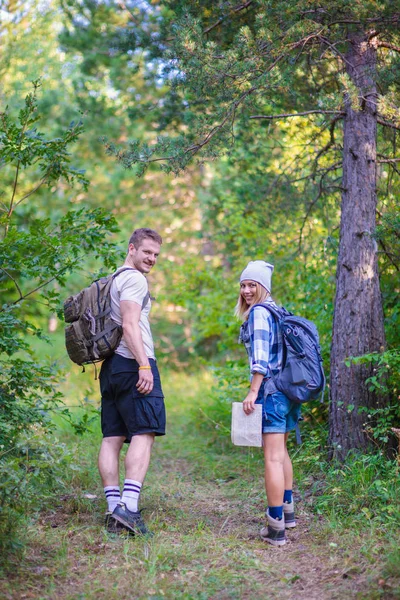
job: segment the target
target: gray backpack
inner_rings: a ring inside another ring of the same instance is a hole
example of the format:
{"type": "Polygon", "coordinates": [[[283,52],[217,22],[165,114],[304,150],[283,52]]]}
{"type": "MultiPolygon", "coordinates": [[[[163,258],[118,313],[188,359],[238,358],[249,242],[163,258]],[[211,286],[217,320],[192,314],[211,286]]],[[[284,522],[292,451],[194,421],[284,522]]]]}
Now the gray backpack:
{"type": "MultiPolygon", "coordinates": [[[[107,277],[94,281],[89,287],[85,288],[75,295],[69,297],[64,303],[64,321],[71,324],[65,328],[65,344],[70,359],[77,364],[82,366],[86,364],[100,361],[110,356],[118,346],[122,337],[122,327],[111,319],[111,297],[110,293],[113,280],[121,273],[128,270],[136,271],[136,269],[126,267],[107,277]]],[[[142,309],[146,306],[150,297],[149,292],[143,300],[142,309]]]]}
{"type": "Polygon", "coordinates": [[[303,403],[317,398],[324,393],[326,381],[322,363],[318,332],[315,324],[302,317],[294,315],[283,307],[279,308],[275,307],[270,304],[257,304],[253,306],[262,306],[268,310],[277,321],[282,334],[283,346],[283,357],[281,371],[271,378],[276,388],[283,393],[291,400],[298,403],[303,403]]]}

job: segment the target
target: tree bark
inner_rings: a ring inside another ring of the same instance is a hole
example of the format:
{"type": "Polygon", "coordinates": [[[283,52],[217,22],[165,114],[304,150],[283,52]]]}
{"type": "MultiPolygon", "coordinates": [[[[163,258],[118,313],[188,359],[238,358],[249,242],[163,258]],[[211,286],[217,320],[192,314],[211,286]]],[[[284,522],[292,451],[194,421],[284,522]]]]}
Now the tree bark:
{"type": "Polygon", "coordinates": [[[373,237],[376,223],[376,163],[377,95],[375,78],[376,68],[376,48],[366,35],[359,32],[350,39],[346,60],[346,70],[358,92],[360,105],[353,107],[350,98],[346,98],[346,115],[344,119],[343,178],[339,253],[338,257],[331,357],[329,437],[331,456],[343,461],[351,449],[365,450],[371,445],[364,424],[368,415],[359,412],[360,407],[375,408],[380,400],[366,388],[365,380],[371,375],[371,367],[362,365],[346,367],[345,358],[383,350],[385,343],[382,302],[379,283],[377,256],[377,245],[373,237]]]}

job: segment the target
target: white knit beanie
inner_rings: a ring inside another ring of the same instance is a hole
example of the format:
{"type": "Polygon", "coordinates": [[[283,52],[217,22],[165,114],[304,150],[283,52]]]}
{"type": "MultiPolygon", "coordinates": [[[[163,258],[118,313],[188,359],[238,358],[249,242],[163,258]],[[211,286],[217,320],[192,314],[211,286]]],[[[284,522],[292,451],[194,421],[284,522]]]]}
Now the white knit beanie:
{"type": "Polygon", "coordinates": [[[246,267],[241,274],[240,278],[240,282],[245,280],[249,280],[254,281],[260,284],[269,292],[271,292],[271,279],[274,266],[271,264],[261,260],[254,261],[250,261],[246,267]]]}

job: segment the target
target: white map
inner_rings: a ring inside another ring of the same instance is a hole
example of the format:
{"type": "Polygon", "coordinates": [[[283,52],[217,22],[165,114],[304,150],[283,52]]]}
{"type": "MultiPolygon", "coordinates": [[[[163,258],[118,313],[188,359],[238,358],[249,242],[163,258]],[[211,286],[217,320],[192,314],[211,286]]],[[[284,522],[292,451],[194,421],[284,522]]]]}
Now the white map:
{"type": "Polygon", "coordinates": [[[255,404],[255,409],[250,415],[246,415],[244,411],[242,402],[232,402],[232,409],[231,438],[233,444],[239,446],[247,446],[262,447],[262,404],[255,404]]]}

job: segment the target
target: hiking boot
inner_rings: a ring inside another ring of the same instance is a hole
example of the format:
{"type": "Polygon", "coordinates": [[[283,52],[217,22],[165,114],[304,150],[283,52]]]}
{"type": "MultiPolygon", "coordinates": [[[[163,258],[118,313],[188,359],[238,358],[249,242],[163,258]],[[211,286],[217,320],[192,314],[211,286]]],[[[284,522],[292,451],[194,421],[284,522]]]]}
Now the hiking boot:
{"type": "Polygon", "coordinates": [[[152,537],[153,533],[149,531],[141,515],[141,511],[134,512],[129,510],[124,503],[120,502],[117,506],[112,513],[112,517],[118,522],[135,534],[137,534],[152,537]]]}
{"type": "Polygon", "coordinates": [[[105,515],[104,525],[107,532],[107,533],[120,535],[123,531],[126,531],[125,527],[120,523],[116,520],[113,517],[111,512],[107,511],[105,515]]]}
{"type": "Polygon", "coordinates": [[[284,517],[280,520],[272,518],[268,513],[266,513],[267,519],[267,527],[261,528],[260,535],[263,540],[269,543],[274,546],[282,546],[286,544],[285,528],[285,524],[284,517]]]}
{"type": "Polygon", "coordinates": [[[283,504],[283,512],[284,516],[285,528],[287,529],[296,527],[296,524],[294,510],[294,504],[293,499],[291,503],[285,502],[283,504]]]}

